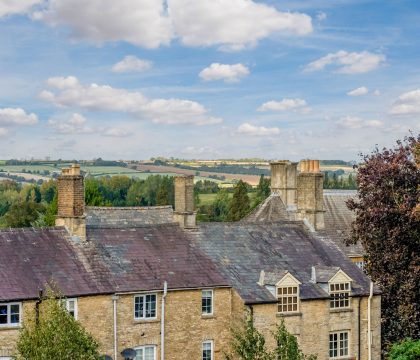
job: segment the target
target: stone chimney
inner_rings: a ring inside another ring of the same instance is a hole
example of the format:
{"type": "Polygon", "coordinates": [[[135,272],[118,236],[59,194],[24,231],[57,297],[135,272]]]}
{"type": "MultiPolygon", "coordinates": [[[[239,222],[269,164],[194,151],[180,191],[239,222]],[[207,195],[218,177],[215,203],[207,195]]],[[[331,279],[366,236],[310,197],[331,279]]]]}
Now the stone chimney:
{"type": "Polygon", "coordinates": [[[71,235],[77,236],[85,241],[86,237],[85,205],[84,192],[84,179],[80,172],[80,165],[74,164],[69,168],[63,168],[61,174],[58,178],[58,214],[55,222],[56,226],[65,226],[71,235]]]}
{"type": "Polygon", "coordinates": [[[319,160],[302,160],[300,163],[300,172],[297,178],[297,209],[300,217],[307,220],[312,225],[315,230],[320,230],[325,228],[324,220],[323,197],[323,180],[324,176],[320,171],[319,160]]]}
{"type": "Polygon", "coordinates": [[[179,176],[175,177],[175,203],[174,220],[179,222],[180,226],[188,229],[196,227],[196,215],[194,201],[194,175],[188,176],[179,176]]]}
{"type": "Polygon", "coordinates": [[[287,160],[280,161],[270,162],[271,178],[271,192],[278,192],[283,202],[289,210],[296,210],[297,202],[296,189],[297,191],[297,163],[294,163],[287,160]]]}

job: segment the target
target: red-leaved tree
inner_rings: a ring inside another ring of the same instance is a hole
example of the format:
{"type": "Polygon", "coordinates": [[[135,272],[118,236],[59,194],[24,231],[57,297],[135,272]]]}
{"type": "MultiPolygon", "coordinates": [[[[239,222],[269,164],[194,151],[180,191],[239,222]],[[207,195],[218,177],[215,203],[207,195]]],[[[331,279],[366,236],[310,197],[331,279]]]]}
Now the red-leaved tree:
{"type": "Polygon", "coordinates": [[[416,339],[420,338],[420,292],[419,288],[420,280],[420,217],[416,215],[415,209],[418,204],[420,191],[420,169],[416,164],[416,154],[419,150],[420,142],[420,135],[405,138],[403,142],[399,140],[393,149],[376,150],[371,154],[363,156],[362,164],[359,168],[357,177],[358,193],[356,198],[348,202],[348,207],[355,212],[356,218],[352,226],[352,234],[347,243],[361,242],[365,251],[366,269],[372,280],[378,284],[382,291],[382,342],[385,353],[391,344],[399,340],[409,337],[416,339]]]}

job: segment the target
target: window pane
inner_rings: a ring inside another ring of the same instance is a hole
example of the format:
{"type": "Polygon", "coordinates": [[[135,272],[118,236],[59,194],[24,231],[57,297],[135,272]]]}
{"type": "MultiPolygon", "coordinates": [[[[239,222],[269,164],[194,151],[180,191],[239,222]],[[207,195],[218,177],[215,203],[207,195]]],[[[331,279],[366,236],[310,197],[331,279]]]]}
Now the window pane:
{"type": "Polygon", "coordinates": [[[140,318],[144,317],[144,297],[142,296],[138,296],[136,297],[135,298],[135,318],[140,318]]]}
{"type": "Polygon", "coordinates": [[[143,348],[139,348],[141,349],[136,349],[136,354],[137,352],[136,359],[134,360],[145,360],[143,354],[144,356],[144,353],[143,348]]]}
{"type": "Polygon", "coordinates": [[[7,305],[0,305],[0,324],[7,324],[7,313],[8,313],[7,309],[7,305]]]}
{"type": "Polygon", "coordinates": [[[10,321],[13,324],[18,324],[20,321],[20,306],[18,305],[11,305],[10,308],[10,314],[11,312],[10,321]]]}
{"type": "Polygon", "coordinates": [[[148,318],[152,318],[156,317],[156,295],[146,295],[146,310],[145,317],[148,318]]]}
{"type": "Polygon", "coordinates": [[[145,347],[144,356],[144,360],[154,360],[155,356],[155,347],[151,346],[147,347],[145,347]]]}
{"type": "Polygon", "coordinates": [[[202,355],[202,360],[212,360],[212,355],[211,348],[212,346],[210,342],[204,342],[203,345],[202,350],[203,348],[202,355]]]}

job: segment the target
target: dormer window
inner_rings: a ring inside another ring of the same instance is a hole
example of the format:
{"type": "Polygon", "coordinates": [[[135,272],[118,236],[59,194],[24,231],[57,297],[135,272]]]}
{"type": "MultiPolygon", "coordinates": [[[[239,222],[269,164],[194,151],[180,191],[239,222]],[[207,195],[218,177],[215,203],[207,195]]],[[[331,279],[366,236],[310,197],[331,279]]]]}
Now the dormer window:
{"type": "Polygon", "coordinates": [[[287,271],[281,280],[277,282],[276,287],[276,292],[278,303],[278,308],[277,312],[281,314],[290,313],[295,313],[299,312],[299,286],[301,283],[293,276],[287,271]]]}
{"type": "Polygon", "coordinates": [[[338,308],[345,308],[349,307],[350,303],[350,282],[346,282],[344,283],[331,283],[329,284],[330,300],[330,307],[331,309],[338,308]]]}
{"type": "Polygon", "coordinates": [[[278,313],[297,312],[298,310],[298,286],[290,286],[286,287],[277,287],[278,309],[278,313]]]}

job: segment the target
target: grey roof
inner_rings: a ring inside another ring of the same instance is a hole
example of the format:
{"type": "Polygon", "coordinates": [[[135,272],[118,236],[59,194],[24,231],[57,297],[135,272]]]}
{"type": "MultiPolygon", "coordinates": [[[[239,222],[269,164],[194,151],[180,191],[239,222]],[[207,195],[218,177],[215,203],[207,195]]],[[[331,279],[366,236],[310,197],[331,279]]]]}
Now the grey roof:
{"type": "Polygon", "coordinates": [[[328,298],[328,294],[317,284],[311,282],[312,266],[318,265],[341,268],[345,273],[353,279],[352,292],[354,296],[365,295],[369,294],[369,280],[358,267],[354,265],[330,239],[307,231],[303,223],[299,222],[287,221],[289,222],[241,223],[214,223],[200,224],[199,229],[191,234],[197,246],[202,250],[217,264],[220,271],[230,279],[232,285],[239,293],[246,303],[255,303],[276,302],[275,298],[265,287],[258,284],[261,270],[281,274],[286,269],[301,282],[300,291],[301,299],[311,299],[328,298]]]}
{"type": "Polygon", "coordinates": [[[241,220],[241,222],[246,222],[250,223],[257,222],[276,221],[285,220],[289,220],[290,216],[287,211],[285,206],[280,196],[277,192],[272,192],[269,197],[254,209],[251,213],[241,220]]]}
{"type": "Polygon", "coordinates": [[[149,291],[162,289],[164,281],[168,281],[168,288],[173,289],[229,286],[229,281],[223,277],[209,258],[192,244],[186,233],[176,225],[154,225],[132,228],[88,228],[87,235],[88,241],[76,241],[70,237],[65,229],[60,227],[41,229],[24,229],[0,230],[0,301],[32,299],[37,297],[39,289],[44,288],[47,283],[53,281],[66,296],[78,296],[94,294],[135,291],[149,291]]]}
{"type": "MultiPolygon", "coordinates": [[[[328,236],[348,257],[357,256],[363,256],[363,249],[361,244],[351,245],[345,245],[344,240],[348,235],[351,228],[351,224],[354,219],[354,213],[347,208],[346,202],[357,194],[355,190],[324,190],[324,210],[325,230],[319,231],[322,236],[328,236]]],[[[278,193],[272,193],[267,199],[242,220],[242,222],[252,223],[281,221],[288,220],[296,220],[296,211],[287,210],[278,193]]]]}
{"type": "Polygon", "coordinates": [[[316,282],[323,283],[327,283],[340,269],[339,267],[318,265],[313,267],[313,271],[315,272],[315,276],[316,282]]]}
{"type": "Polygon", "coordinates": [[[156,224],[162,224],[173,223],[173,211],[172,206],[155,206],[151,207],[86,207],[86,223],[88,227],[109,227],[111,226],[115,228],[156,224]]]}
{"type": "Polygon", "coordinates": [[[351,229],[351,225],[356,215],[347,207],[346,202],[356,195],[356,191],[335,191],[332,193],[328,193],[324,194],[324,208],[325,212],[324,216],[325,226],[325,230],[319,232],[324,236],[328,236],[338,245],[347,256],[363,256],[364,252],[361,244],[346,246],[343,240],[348,237],[351,229]]]}

